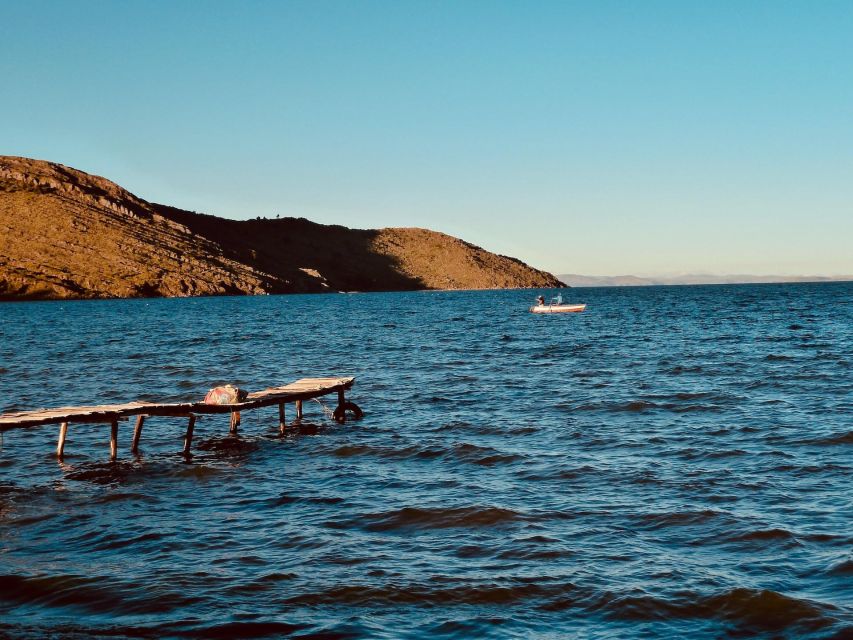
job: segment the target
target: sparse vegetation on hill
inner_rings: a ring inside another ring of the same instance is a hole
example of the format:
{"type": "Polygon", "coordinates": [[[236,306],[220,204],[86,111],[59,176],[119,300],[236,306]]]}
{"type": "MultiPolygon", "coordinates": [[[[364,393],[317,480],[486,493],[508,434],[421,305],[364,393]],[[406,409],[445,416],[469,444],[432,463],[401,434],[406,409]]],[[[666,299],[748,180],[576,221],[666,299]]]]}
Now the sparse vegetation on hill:
{"type": "Polygon", "coordinates": [[[471,289],[562,286],[553,275],[532,268],[517,260],[492,253],[448,235],[424,229],[402,228],[363,230],[314,223],[301,218],[230,220],[147,202],[110,181],[56,163],[0,155],[0,299],[105,298],[308,292],[437,289],[471,289]]]}

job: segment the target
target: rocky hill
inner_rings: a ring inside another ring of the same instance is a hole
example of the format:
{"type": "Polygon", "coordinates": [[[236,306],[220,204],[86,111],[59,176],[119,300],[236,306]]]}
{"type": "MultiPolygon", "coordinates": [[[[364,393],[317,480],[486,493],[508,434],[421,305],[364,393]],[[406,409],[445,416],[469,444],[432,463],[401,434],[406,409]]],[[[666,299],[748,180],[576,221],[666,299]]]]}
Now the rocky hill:
{"type": "Polygon", "coordinates": [[[413,228],[362,230],[318,224],[299,218],[235,221],[147,202],[110,181],[56,163],[0,155],[0,299],[104,298],[342,291],[441,289],[471,289],[563,286],[553,275],[532,268],[515,259],[497,255],[443,233],[413,228]]]}

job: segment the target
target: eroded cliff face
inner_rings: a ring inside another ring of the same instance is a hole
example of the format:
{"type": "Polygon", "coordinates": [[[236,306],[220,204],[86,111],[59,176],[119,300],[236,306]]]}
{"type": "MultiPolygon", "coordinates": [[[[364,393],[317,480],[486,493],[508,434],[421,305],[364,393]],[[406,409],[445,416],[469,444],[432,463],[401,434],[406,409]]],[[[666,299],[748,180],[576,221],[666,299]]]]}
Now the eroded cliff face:
{"type": "Polygon", "coordinates": [[[233,221],[147,202],[110,181],[59,164],[0,155],[0,299],[42,299],[177,296],[339,291],[405,290],[431,288],[463,289],[561,286],[557,279],[511,258],[496,255],[452,237],[423,229],[359,230],[313,223],[303,219],[233,221]]]}
{"type": "Polygon", "coordinates": [[[201,295],[235,293],[257,294],[286,287],[273,277],[228,256],[223,247],[190,231],[187,227],[160,214],[148,203],[108,180],[56,164],[19,158],[2,157],[0,161],[0,295],[7,298],[81,298],[201,295]]]}

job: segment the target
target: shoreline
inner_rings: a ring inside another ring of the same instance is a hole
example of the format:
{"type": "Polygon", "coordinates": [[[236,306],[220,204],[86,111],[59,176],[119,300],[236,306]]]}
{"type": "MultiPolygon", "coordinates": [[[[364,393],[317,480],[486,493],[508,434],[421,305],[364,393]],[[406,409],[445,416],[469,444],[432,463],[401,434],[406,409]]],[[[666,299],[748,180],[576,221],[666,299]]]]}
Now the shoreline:
{"type": "Polygon", "coordinates": [[[70,302],[160,300],[200,299],[219,298],[244,298],[296,296],[362,295],[367,294],[410,293],[486,292],[503,291],[544,291],[570,289],[579,290],[596,289],[644,289],[667,288],[769,286],[798,285],[827,285],[853,283],[853,276],[849,279],[829,280],[806,280],[775,282],[700,283],[647,284],[637,285],[566,285],[562,287],[512,287],[469,289],[393,289],[354,291],[329,291],[247,294],[209,294],[185,296],[92,297],[45,298],[39,297],[0,297],[0,305],[8,304],[42,302],[49,303],[70,302]]]}

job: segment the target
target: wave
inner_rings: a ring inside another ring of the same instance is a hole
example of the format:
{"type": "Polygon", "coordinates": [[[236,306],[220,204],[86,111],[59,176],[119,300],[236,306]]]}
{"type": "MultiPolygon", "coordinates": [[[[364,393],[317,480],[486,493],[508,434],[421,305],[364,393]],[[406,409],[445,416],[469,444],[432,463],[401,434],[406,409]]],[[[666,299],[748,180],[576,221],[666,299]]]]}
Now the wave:
{"type": "Polygon", "coordinates": [[[344,498],[333,496],[298,496],[286,493],[283,493],[277,497],[266,500],[265,504],[270,507],[279,507],[296,503],[324,505],[337,505],[345,502],[344,498]]]}
{"type": "Polygon", "coordinates": [[[150,532],[133,537],[130,537],[116,533],[105,535],[103,541],[90,545],[91,549],[98,551],[118,550],[130,547],[133,552],[141,552],[140,545],[147,543],[159,543],[151,547],[162,548],[162,539],[167,538],[166,534],[158,532],[150,532]]]}
{"type": "Polygon", "coordinates": [[[373,456],[390,459],[406,459],[415,458],[432,459],[440,457],[447,453],[446,449],[412,446],[398,448],[368,445],[344,445],[334,449],[331,453],[333,456],[347,458],[361,456],[373,456]]]}
{"type": "Polygon", "coordinates": [[[523,458],[520,454],[505,453],[490,447],[483,447],[466,443],[462,443],[454,446],[450,453],[455,459],[466,462],[482,466],[492,466],[496,464],[505,464],[514,462],[523,458]]]}
{"type": "Polygon", "coordinates": [[[557,561],[577,555],[577,553],[566,549],[511,549],[499,553],[497,557],[501,559],[536,561],[557,561]]]}
{"type": "Polygon", "coordinates": [[[706,391],[702,392],[679,392],[669,393],[647,394],[643,397],[653,401],[660,400],[676,399],[683,400],[698,399],[718,396],[712,392],[706,391]]]}
{"type": "Polygon", "coordinates": [[[150,614],[162,613],[194,603],[196,599],[160,589],[154,594],[138,585],[121,583],[112,579],[98,576],[88,577],[77,575],[40,575],[36,576],[0,575],[0,601],[15,604],[37,605],[41,607],[71,607],[99,614],[112,614],[116,612],[150,614]]]}
{"type": "Polygon", "coordinates": [[[669,373],[673,375],[681,375],[689,373],[703,373],[703,368],[697,365],[693,366],[687,366],[677,365],[666,370],[666,373],[669,373]]]}
{"type": "Polygon", "coordinates": [[[713,510],[702,510],[700,511],[669,512],[640,514],[634,517],[639,523],[653,529],[674,526],[688,526],[706,523],[726,514],[722,512],[713,510]]]}
{"type": "Polygon", "coordinates": [[[87,463],[71,467],[66,473],[66,477],[72,480],[89,482],[97,484],[118,484],[127,480],[130,476],[138,471],[138,465],[130,461],[119,461],[117,462],[101,462],[87,463]]]}
{"type": "Polygon", "coordinates": [[[832,605],[793,597],[771,590],[738,587],[715,595],[686,597],[668,600],[649,595],[612,596],[604,599],[597,608],[603,614],[619,619],[635,621],[668,620],[688,618],[720,621],[728,624],[738,631],[738,635],[767,632],[792,631],[815,631],[836,625],[838,621],[834,614],[838,610],[832,605]]]}
{"type": "Polygon", "coordinates": [[[849,472],[849,466],[828,462],[822,465],[808,464],[799,465],[795,464],[787,464],[779,465],[770,469],[769,471],[776,472],[789,473],[795,476],[818,474],[835,471],[838,472],[849,472]]]}
{"type": "Polygon", "coordinates": [[[604,377],[613,375],[613,371],[607,370],[591,369],[574,372],[571,375],[572,378],[593,378],[601,376],[604,377]]]}
{"type": "Polygon", "coordinates": [[[847,432],[829,436],[822,438],[806,441],[807,444],[826,445],[853,444],[853,431],[847,431],[847,432]]]}
{"type": "MultiPolygon", "coordinates": [[[[551,477],[562,480],[573,480],[578,478],[582,478],[601,473],[601,470],[591,465],[584,465],[574,468],[557,470],[551,477]]],[[[531,476],[525,476],[527,478],[532,480],[531,476]]]]}
{"type": "Polygon", "coordinates": [[[853,558],[847,558],[831,566],[826,572],[831,575],[853,576],[853,558]]]}
{"type": "MultiPolygon", "coordinates": [[[[642,399],[624,402],[609,402],[605,401],[592,403],[587,403],[572,407],[565,408],[571,408],[575,411],[603,411],[616,413],[623,412],[643,412],[657,410],[670,411],[674,413],[703,412],[718,412],[722,410],[717,404],[685,404],[670,402],[655,402],[648,400],[642,399]]],[[[566,405],[557,405],[561,408],[566,405]]]]}
{"type": "Polygon", "coordinates": [[[701,412],[718,412],[722,411],[722,408],[716,405],[710,404],[694,404],[688,405],[666,404],[662,406],[666,409],[676,413],[701,412]]]}
{"type": "Polygon", "coordinates": [[[93,498],[94,503],[108,504],[113,502],[132,501],[153,504],[160,502],[159,498],[153,495],[136,492],[112,491],[93,498]]]}
{"type": "Polygon", "coordinates": [[[522,514],[512,510],[489,506],[469,506],[450,508],[430,508],[407,507],[385,512],[364,514],[351,521],[330,523],[335,528],[344,528],[359,527],[369,531],[380,532],[413,529],[436,529],[493,527],[508,524],[523,518],[522,514]]]}
{"type": "Polygon", "coordinates": [[[701,600],[697,604],[698,612],[703,615],[716,616],[733,623],[742,628],[759,631],[776,631],[784,628],[799,627],[815,629],[826,627],[837,621],[831,614],[836,610],[834,606],[788,596],[775,591],[763,589],[736,588],[727,592],[701,600]]]}
{"type": "Polygon", "coordinates": [[[540,432],[540,428],[532,425],[521,425],[503,422],[501,421],[491,420],[487,422],[450,422],[442,424],[431,430],[436,433],[454,432],[478,435],[498,435],[502,436],[521,435],[528,435],[540,432]]]}
{"type": "Polygon", "coordinates": [[[639,400],[641,401],[615,402],[604,402],[588,403],[573,407],[574,411],[595,411],[624,412],[640,412],[653,409],[662,408],[658,404],[651,402],[639,400]]]}
{"type": "Polygon", "coordinates": [[[675,401],[703,400],[709,402],[729,403],[742,402],[746,399],[744,396],[718,391],[678,391],[680,392],[643,394],[642,399],[655,402],[662,402],[664,407],[668,408],[679,406],[675,401]]]}
{"type": "Polygon", "coordinates": [[[477,606],[515,606],[523,604],[528,610],[532,607],[540,611],[553,612],[574,609],[598,614],[606,618],[636,622],[657,620],[670,622],[680,619],[714,620],[727,624],[741,634],[788,631],[814,631],[838,625],[837,608],[831,605],[786,595],[775,591],[744,588],[735,588],[713,595],[686,595],[668,599],[645,593],[618,594],[598,591],[594,588],[569,582],[552,582],[548,578],[532,577],[527,579],[497,580],[483,584],[465,584],[453,586],[419,583],[374,585],[346,584],[292,596],[283,602],[290,606],[325,607],[395,607],[406,606],[429,607],[468,605],[477,606]]]}
{"type": "Polygon", "coordinates": [[[285,601],[288,605],[317,606],[333,605],[344,606],[385,606],[414,605],[418,606],[465,605],[507,605],[555,596],[576,589],[575,584],[538,584],[532,579],[527,581],[516,580],[503,584],[497,581],[483,584],[442,587],[430,584],[416,584],[375,586],[358,584],[342,585],[320,591],[294,596],[285,601]]]}
{"type": "Polygon", "coordinates": [[[716,450],[708,451],[703,457],[706,459],[722,459],[732,457],[737,457],[747,455],[750,453],[742,449],[722,449],[720,450],[716,450]]]}
{"type": "Polygon", "coordinates": [[[793,532],[780,528],[771,528],[769,529],[759,529],[732,535],[725,539],[730,542],[753,542],[762,543],[771,541],[776,542],[786,542],[797,545],[800,544],[796,536],[793,532]]]}
{"type": "Polygon", "coordinates": [[[449,457],[459,461],[484,466],[491,466],[499,464],[508,464],[522,459],[521,454],[506,453],[490,447],[484,447],[467,443],[460,443],[447,448],[442,448],[411,446],[399,448],[368,445],[344,445],[333,450],[332,455],[345,458],[359,456],[374,456],[391,459],[433,459],[441,457],[449,457]]]}
{"type": "MultiPolygon", "coordinates": [[[[168,634],[186,638],[238,639],[271,637],[280,638],[308,629],[310,625],[306,624],[295,624],[279,622],[231,622],[179,632],[171,632],[168,634]]],[[[329,637],[346,638],[347,636],[337,634],[329,637]]],[[[305,636],[309,637],[319,637],[317,636],[305,636]]]]}

